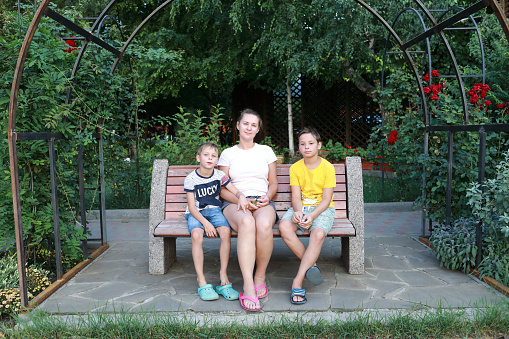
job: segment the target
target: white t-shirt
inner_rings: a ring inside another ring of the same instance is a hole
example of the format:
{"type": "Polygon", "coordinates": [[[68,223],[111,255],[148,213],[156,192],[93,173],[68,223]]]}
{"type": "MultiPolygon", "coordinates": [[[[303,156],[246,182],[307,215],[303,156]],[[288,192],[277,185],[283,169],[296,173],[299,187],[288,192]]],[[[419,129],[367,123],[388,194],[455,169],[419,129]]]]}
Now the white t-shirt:
{"type": "Polygon", "coordinates": [[[277,159],[273,151],[269,146],[261,145],[255,143],[254,147],[248,150],[241,149],[237,145],[223,151],[218,162],[218,166],[225,166],[229,167],[229,176],[233,185],[246,196],[261,196],[267,194],[268,190],[268,164],[276,161],[277,159]]]}

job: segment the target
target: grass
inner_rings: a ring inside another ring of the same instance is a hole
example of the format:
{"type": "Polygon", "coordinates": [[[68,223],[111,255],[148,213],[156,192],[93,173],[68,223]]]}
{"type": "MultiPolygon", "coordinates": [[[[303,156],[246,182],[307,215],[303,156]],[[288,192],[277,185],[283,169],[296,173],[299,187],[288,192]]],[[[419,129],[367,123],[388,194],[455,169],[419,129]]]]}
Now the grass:
{"type": "Polygon", "coordinates": [[[385,190],[382,198],[382,178],[380,177],[364,175],[363,179],[364,203],[389,202],[403,202],[414,201],[421,194],[419,186],[405,183],[395,178],[385,178],[384,181],[385,190]]]}
{"type": "Polygon", "coordinates": [[[18,319],[20,326],[13,328],[4,327],[0,329],[6,337],[11,338],[245,338],[371,338],[503,338],[509,334],[509,301],[503,301],[496,305],[464,309],[445,308],[397,311],[390,313],[383,313],[379,311],[369,312],[336,313],[327,320],[316,315],[310,316],[306,313],[302,312],[240,316],[236,319],[231,314],[219,316],[215,319],[210,315],[198,319],[198,315],[182,313],[98,313],[82,316],[66,317],[62,316],[52,317],[41,311],[35,311],[25,317],[18,319]]]}

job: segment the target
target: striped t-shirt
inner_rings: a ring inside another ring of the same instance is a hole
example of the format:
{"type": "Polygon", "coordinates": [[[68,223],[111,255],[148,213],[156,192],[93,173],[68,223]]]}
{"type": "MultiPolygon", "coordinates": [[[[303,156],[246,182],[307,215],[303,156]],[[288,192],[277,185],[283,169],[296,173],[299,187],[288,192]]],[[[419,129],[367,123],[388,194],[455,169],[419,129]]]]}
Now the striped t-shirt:
{"type": "MultiPolygon", "coordinates": [[[[226,174],[220,170],[214,169],[212,175],[208,177],[203,177],[195,170],[186,177],[184,181],[184,192],[194,192],[195,204],[196,208],[200,211],[206,207],[222,207],[222,203],[219,198],[221,187],[230,183],[230,180],[226,174]]],[[[189,207],[186,208],[186,213],[189,213],[189,207]]]]}

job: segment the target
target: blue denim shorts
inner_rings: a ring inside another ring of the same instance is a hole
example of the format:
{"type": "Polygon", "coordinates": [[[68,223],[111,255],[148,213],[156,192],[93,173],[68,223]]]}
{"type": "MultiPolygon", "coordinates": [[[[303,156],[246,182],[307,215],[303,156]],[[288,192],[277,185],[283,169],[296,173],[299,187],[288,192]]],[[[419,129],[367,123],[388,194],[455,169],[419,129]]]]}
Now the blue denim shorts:
{"type": "MultiPolygon", "coordinates": [[[[207,207],[199,212],[216,228],[222,226],[231,227],[221,211],[221,208],[217,207],[207,207]]],[[[190,213],[185,213],[185,217],[188,223],[188,230],[190,234],[193,228],[200,228],[204,229],[203,225],[190,213]]]]}
{"type": "MultiPolygon", "coordinates": [[[[310,231],[315,228],[319,228],[324,230],[326,234],[329,232],[332,227],[334,221],[335,215],[335,207],[329,207],[318,216],[318,217],[314,219],[311,226],[308,231],[310,231]]],[[[294,211],[293,207],[286,212],[282,218],[282,221],[286,219],[291,221],[294,211]]],[[[304,215],[311,213],[317,206],[303,206],[302,210],[304,215]]],[[[297,234],[302,234],[306,230],[299,226],[300,225],[294,224],[298,227],[297,234]]]]}

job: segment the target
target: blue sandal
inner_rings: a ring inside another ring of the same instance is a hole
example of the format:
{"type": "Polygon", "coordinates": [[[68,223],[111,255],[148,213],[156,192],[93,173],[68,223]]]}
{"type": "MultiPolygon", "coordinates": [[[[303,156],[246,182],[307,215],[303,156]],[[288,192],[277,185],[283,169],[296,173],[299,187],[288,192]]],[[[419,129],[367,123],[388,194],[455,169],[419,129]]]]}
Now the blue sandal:
{"type": "Polygon", "coordinates": [[[214,290],[212,285],[211,284],[207,284],[200,287],[198,289],[198,293],[201,299],[205,301],[217,300],[219,297],[219,296],[214,290]]]}
{"type": "Polygon", "coordinates": [[[291,303],[294,304],[302,304],[306,303],[307,300],[306,295],[306,290],[301,288],[293,288],[291,292],[291,303]],[[304,299],[305,300],[299,301],[294,301],[294,297],[300,297],[304,299]]]}
{"type": "Polygon", "coordinates": [[[324,281],[323,277],[322,277],[320,268],[317,266],[312,266],[307,270],[305,275],[308,280],[309,281],[314,285],[316,286],[322,284],[324,281]]]}
{"type": "Polygon", "coordinates": [[[239,299],[239,292],[238,292],[232,288],[232,284],[224,284],[226,285],[216,287],[216,292],[220,295],[221,295],[228,300],[235,300],[239,299]]]}

